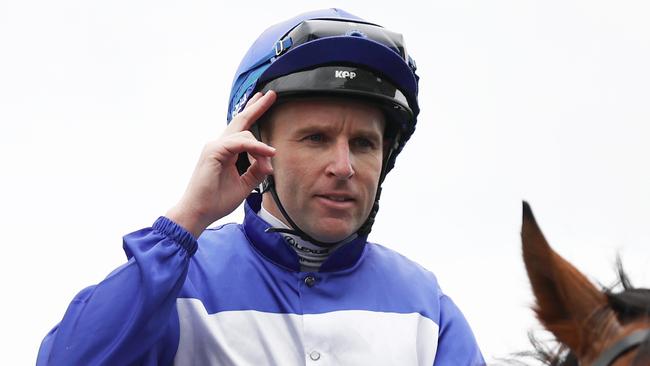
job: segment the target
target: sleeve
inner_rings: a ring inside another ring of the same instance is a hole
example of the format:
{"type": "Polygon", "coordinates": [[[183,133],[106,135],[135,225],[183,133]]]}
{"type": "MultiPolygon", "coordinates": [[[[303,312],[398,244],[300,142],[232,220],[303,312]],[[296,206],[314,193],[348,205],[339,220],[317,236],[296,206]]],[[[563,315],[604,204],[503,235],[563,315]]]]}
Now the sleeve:
{"type": "Polygon", "coordinates": [[[486,365],[480,350],[470,327],[468,323],[459,309],[448,296],[442,295],[440,299],[440,323],[438,345],[434,365],[437,366],[473,366],[486,365]]]}
{"type": "Polygon", "coordinates": [[[141,364],[150,365],[171,364],[177,348],[179,328],[175,303],[186,277],[190,260],[197,248],[197,242],[187,231],[167,218],[161,217],[150,227],[124,236],[124,249],[129,258],[128,262],[113,272],[100,283],[83,290],[72,300],[62,320],[44,339],[38,352],[37,365],[118,365],[141,364]]]}

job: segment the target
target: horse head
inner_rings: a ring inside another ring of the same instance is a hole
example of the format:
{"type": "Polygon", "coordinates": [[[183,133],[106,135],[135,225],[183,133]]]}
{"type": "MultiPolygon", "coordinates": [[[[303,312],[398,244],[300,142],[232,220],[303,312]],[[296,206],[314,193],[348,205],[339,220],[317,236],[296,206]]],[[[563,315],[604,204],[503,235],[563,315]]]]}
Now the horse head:
{"type": "Polygon", "coordinates": [[[553,250],[549,245],[536,222],[529,205],[524,201],[522,227],[521,231],[524,261],[536,301],[534,310],[540,322],[555,336],[557,340],[570,350],[567,354],[546,361],[553,365],[588,365],[597,366],[650,365],[650,289],[632,289],[622,269],[619,271],[625,290],[619,293],[612,293],[607,290],[602,291],[595,286],[577,269],[553,250]]]}

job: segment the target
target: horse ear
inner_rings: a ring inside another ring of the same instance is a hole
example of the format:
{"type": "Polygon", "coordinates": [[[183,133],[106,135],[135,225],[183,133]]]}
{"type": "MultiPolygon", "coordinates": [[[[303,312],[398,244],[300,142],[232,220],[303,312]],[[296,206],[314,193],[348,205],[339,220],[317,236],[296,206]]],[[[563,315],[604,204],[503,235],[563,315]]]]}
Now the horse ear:
{"type": "Polygon", "coordinates": [[[611,322],[616,322],[614,312],[608,308],[606,296],[602,293],[581,273],[572,265],[555,252],[549,245],[536,222],[529,204],[524,201],[521,237],[524,261],[536,300],[535,312],[538,318],[547,329],[553,333],[558,340],[568,346],[579,358],[589,351],[589,347],[596,346],[604,335],[597,329],[608,329],[613,324],[604,324],[611,322]],[[598,309],[606,309],[604,316],[593,317],[598,309]]]}

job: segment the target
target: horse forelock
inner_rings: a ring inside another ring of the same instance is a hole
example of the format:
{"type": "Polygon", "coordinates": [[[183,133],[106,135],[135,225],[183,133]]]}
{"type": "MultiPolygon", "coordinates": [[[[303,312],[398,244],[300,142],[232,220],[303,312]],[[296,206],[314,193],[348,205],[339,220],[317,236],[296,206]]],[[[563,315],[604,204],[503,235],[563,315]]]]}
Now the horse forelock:
{"type": "Polygon", "coordinates": [[[606,293],[609,303],[613,310],[615,311],[620,322],[624,324],[635,321],[643,317],[650,318],[650,289],[628,289],[615,293],[608,291],[606,293]]]}

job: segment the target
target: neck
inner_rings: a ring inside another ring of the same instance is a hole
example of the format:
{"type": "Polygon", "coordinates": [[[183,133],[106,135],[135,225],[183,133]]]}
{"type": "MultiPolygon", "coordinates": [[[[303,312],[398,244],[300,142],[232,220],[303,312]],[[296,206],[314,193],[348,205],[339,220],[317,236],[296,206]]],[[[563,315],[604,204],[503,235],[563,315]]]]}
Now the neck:
{"type": "MultiPolygon", "coordinates": [[[[354,234],[344,240],[329,247],[323,247],[294,235],[286,233],[280,233],[285,240],[285,242],[295,250],[299,258],[301,267],[301,271],[308,272],[314,272],[319,270],[323,262],[329,258],[330,254],[344,244],[354,239],[357,236],[354,234]]],[[[273,227],[291,229],[284,221],[272,214],[262,205],[258,215],[273,227]]]]}
{"type": "MultiPolygon", "coordinates": [[[[264,212],[269,215],[274,219],[274,223],[268,222],[274,227],[279,227],[283,228],[292,229],[291,225],[287,220],[281,213],[277,207],[269,191],[262,193],[262,200],[260,214],[264,212]]],[[[266,220],[266,218],[260,215],[264,219],[266,220]]]]}

